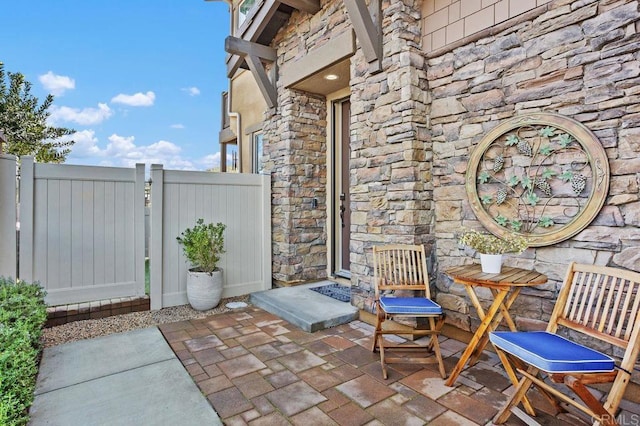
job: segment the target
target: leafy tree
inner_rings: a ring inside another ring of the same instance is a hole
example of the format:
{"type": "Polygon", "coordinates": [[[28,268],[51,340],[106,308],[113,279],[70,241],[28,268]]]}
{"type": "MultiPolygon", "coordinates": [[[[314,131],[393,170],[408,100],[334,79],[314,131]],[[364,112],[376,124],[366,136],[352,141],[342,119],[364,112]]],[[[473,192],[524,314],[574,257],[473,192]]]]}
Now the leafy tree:
{"type": "Polygon", "coordinates": [[[75,141],[69,140],[62,141],[58,139],[63,136],[73,134],[75,130],[66,128],[49,126],[46,122],[50,115],[49,108],[53,102],[54,98],[50,93],[46,98],[43,103],[39,105],[38,98],[30,94],[32,86],[21,73],[4,72],[4,64],[0,61],[0,128],[3,132],[6,139],[5,143],[0,140],[0,152],[18,156],[33,155],[38,162],[63,163],[75,141]]]}

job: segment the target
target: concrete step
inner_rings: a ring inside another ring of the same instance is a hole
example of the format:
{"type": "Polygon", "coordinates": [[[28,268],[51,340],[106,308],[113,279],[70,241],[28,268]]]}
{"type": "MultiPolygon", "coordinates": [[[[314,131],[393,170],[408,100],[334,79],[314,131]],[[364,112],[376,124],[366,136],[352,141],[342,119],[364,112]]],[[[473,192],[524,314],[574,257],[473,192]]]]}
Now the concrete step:
{"type": "Polygon", "coordinates": [[[261,308],[295,325],[308,332],[313,332],[346,323],[358,318],[359,310],[349,303],[339,301],[311,290],[312,287],[334,284],[334,281],[322,281],[309,284],[305,284],[292,287],[277,288],[251,294],[250,301],[253,305],[261,308]]]}

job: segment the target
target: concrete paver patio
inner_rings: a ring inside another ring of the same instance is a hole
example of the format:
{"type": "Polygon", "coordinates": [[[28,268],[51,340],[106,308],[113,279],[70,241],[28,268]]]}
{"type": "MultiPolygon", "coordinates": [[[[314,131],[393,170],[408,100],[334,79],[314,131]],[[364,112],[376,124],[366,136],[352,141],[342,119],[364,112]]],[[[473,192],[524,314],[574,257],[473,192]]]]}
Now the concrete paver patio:
{"type": "MultiPolygon", "coordinates": [[[[421,425],[487,425],[505,401],[511,386],[494,354],[485,352],[479,363],[463,372],[453,388],[445,386],[434,365],[425,367],[399,364],[389,365],[389,380],[382,379],[378,355],[369,350],[373,328],[364,322],[356,321],[310,334],[281,319],[256,307],[250,307],[243,310],[217,315],[205,319],[186,321],[158,326],[195,382],[226,425],[421,425]]],[[[443,338],[441,343],[447,371],[451,371],[465,345],[455,340],[443,338]]],[[[538,420],[544,425],[569,425],[582,424],[572,416],[559,419],[539,410],[538,420]]],[[[534,405],[545,410],[545,402],[540,398],[534,398],[534,405]]],[[[513,415],[507,424],[514,425],[524,424],[513,415]]]]}

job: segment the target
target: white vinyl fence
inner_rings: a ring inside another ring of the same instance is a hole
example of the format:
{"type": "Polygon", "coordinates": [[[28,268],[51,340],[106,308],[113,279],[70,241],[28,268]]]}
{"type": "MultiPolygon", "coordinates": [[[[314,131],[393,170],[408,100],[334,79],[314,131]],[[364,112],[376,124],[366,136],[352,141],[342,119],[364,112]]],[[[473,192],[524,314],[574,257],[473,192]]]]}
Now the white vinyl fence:
{"type": "Polygon", "coordinates": [[[242,295],[271,288],[270,176],[163,170],[161,165],[152,165],[150,228],[145,229],[144,165],[139,164],[134,168],[120,168],[50,164],[35,164],[32,157],[21,157],[19,220],[20,224],[19,253],[16,259],[16,158],[0,154],[0,276],[16,277],[27,282],[38,281],[47,291],[46,301],[50,305],[57,305],[145,295],[145,236],[150,240],[149,254],[151,265],[150,293],[152,310],[186,303],[186,276],[188,267],[176,238],[188,227],[192,227],[200,217],[207,222],[222,222],[226,224],[225,239],[226,252],[221,259],[224,281],[223,297],[242,295]]]}
{"type": "Polygon", "coordinates": [[[186,304],[186,274],[189,266],[186,262],[176,238],[187,228],[195,225],[197,219],[203,218],[205,222],[223,222],[226,226],[225,235],[225,252],[220,263],[224,280],[223,297],[241,295],[271,288],[271,234],[270,211],[270,177],[261,175],[194,172],[163,170],[162,165],[151,165],[151,239],[150,243],[151,275],[151,309],[158,309],[162,307],[186,304]]]}
{"type": "Polygon", "coordinates": [[[39,281],[47,291],[46,303],[53,305],[144,295],[145,290],[144,245],[144,164],[138,164],[135,169],[51,164],[35,164],[32,157],[23,157],[21,167],[20,198],[20,278],[28,282],[39,281]]]}

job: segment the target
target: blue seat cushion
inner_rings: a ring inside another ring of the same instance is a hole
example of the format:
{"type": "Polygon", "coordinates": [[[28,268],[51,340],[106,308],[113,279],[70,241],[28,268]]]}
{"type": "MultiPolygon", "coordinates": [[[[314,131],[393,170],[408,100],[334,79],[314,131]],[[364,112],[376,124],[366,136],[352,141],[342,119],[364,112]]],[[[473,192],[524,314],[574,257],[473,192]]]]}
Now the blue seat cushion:
{"type": "Polygon", "coordinates": [[[546,372],[552,373],[591,372],[608,372],[614,369],[615,363],[612,358],[597,351],[571,341],[552,333],[546,332],[490,332],[490,341],[497,347],[546,372]]]}
{"type": "Polygon", "coordinates": [[[429,299],[421,297],[380,297],[380,305],[384,311],[390,314],[425,315],[437,315],[442,314],[442,310],[441,306],[429,299]]]}

